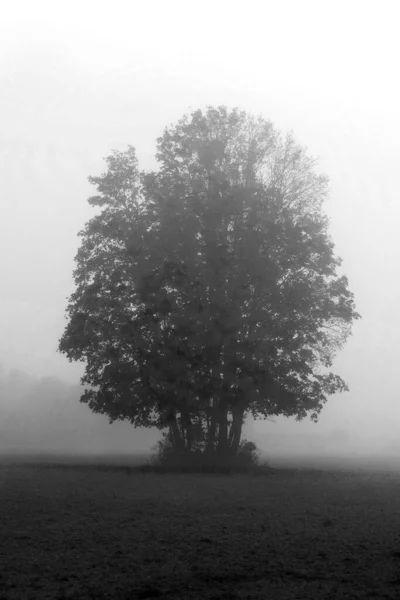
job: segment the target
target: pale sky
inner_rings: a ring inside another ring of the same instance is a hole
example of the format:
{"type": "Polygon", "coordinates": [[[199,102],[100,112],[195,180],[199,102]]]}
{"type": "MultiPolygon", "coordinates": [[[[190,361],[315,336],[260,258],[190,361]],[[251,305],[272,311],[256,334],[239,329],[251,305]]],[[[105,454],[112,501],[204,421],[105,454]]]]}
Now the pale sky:
{"type": "MultiPolygon", "coordinates": [[[[319,430],[343,428],[365,437],[376,433],[382,439],[396,439],[400,426],[398,379],[400,352],[399,281],[400,245],[399,240],[400,88],[398,70],[400,47],[398,32],[400,8],[396,2],[341,1],[286,1],[140,2],[14,2],[3,6],[0,24],[0,241],[1,302],[0,322],[0,363],[39,375],[57,375],[76,382],[83,370],[55,352],[63,330],[66,299],[73,290],[72,272],[78,244],[77,233],[93,213],[86,200],[93,191],[87,181],[88,175],[98,175],[106,167],[103,159],[114,147],[123,150],[129,144],[136,147],[142,168],[154,167],[155,140],[165,126],[176,122],[188,109],[223,104],[263,115],[283,131],[293,130],[296,140],[320,158],[319,169],[330,177],[331,197],[325,208],[331,219],[331,234],[363,319],[355,324],[353,336],[335,362],[335,369],[348,382],[351,392],[329,400],[320,418],[319,430]]],[[[315,424],[308,422],[255,425],[259,434],[281,427],[315,431],[315,424]]]]}

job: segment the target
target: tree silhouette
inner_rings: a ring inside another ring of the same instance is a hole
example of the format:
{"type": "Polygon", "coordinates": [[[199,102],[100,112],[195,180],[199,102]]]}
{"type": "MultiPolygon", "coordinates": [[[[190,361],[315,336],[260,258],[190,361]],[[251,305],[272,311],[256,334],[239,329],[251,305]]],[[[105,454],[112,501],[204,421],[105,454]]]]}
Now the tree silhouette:
{"type": "Polygon", "coordinates": [[[110,421],[127,418],[134,426],[167,428],[167,438],[176,451],[185,453],[196,450],[221,458],[237,456],[245,416],[251,412],[256,419],[282,415],[303,419],[308,413],[315,421],[329,395],[348,389],[343,379],[328,370],[336,353],[350,335],[352,322],[358,318],[346,277],[337,273],[342,260],[335,256],[322,206],[328,190],[327,178],[315,173],[315,162],[290,134],[284,137],[267,121],[240,111],[209,107],[205,113],[196,110],[165,131],[157,141],[158,172],[140,173],[134,148],[130,145],[125,153],[115,151],[106,159],[108,170],[100,176],[88,178],[98,191],[88,202],[102,209],[80,233],[82,243],[76,257],[75,288],[67,309],[68,324],[59,343],[59,351],[87,365],[81,382],[88,387],[81,399],[94,411],[108,414],[110,421]]]}

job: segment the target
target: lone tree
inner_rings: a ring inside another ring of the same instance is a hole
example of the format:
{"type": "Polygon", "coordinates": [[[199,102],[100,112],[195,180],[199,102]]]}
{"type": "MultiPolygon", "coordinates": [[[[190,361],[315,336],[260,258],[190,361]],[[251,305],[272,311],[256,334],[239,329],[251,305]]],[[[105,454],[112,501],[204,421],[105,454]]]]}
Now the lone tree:
{"type": "Polygon", "coordinates": [[[135,427],[159,427],[175,451],[184,454],[195,450],[219,460],[237,457],[244,420],[250,412],[256,419],[278,415],[317,418],[328,396],[348,389],[343,379],[329,371],[334,357],[350,335],[352,322],[358,318],[346,277],[337,273],[341,262],[327,233],[328,221],[320,209],[327,194],[327,178],[315,173],[315,162],[291,135],[282,136],[269,121],[236,110],[209,107],[206,112],[195,111],[165,131],[157,141],[158,172],[140,172],[134,148],[130,145],[126,152],[114,151],[106,160],[108,170],[100,176],[88,178],[98,192],[87,201],[100,210],[79,234],[82,242],[76,257],[75,288],[67,308],[68,323],[58,347],[70,360],[86,362],[82,384],[89,386],[81,398],[95,412],[106,413],[111,421],[128,419],[135,427]]]}

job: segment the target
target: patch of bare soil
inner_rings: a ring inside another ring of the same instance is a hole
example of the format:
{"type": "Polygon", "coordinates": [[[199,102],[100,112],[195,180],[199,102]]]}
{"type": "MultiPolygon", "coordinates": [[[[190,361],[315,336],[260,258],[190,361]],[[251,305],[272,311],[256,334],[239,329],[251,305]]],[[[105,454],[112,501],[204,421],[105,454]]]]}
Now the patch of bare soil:
{"type": "Polygon", "coordinates": [[[254,477],[249,475],[225,476],[176,474],[171,475],[137,474],[89,469],[67,470],[12,466],[0,468],[0,600],[120,599],[281,599],[400,598],[400,477],[395,475],[296,471],[282,470],[268,476],[254,477]]]}

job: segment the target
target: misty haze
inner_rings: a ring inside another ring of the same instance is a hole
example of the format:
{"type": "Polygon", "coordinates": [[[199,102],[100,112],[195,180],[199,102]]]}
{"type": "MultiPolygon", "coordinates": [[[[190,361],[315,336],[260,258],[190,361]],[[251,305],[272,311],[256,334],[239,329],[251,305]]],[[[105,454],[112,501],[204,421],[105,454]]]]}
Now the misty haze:
{"type": "Polygon", "coordinates": [[[6,522],[0,559],[0,598],[201,598],[339,598],[342,591],[360,598],[400,598],[398,526],[400,451],[398,264],[400,260],[398,180],[400,137],[398,66],[399,46],[394,3],[381,10],[367,3],[255,2],[245,3],[127,3],[72,3],[65,12],[47,1],[7,9],[0,25],[0,275],[0,527],[6,522]],[[37,549],[44,565],[53,547],[69,557],[64,567],[50,566],[51,575],[34,575],[33,561],[22,573],[25,558],[37,549]],[[108,563],[123,579],[114,589],[106,575],[108,563]],[[100,563],[73,553],[83,543],[86,557],[95,549],[100,563]],[[246,583],[246,569],[259,584],[257,590],[246,583]],[[243,510],[243,523],[223,519],[243,510]],[[160,537],[146,550],[150,533],[160,537]],[[203,548],[210,548],[215,574],[203,548]],[[295,554],[303,544],[310,556],[295,554]],[[243,541],[242,565],[237,538],[243,541]]]}

